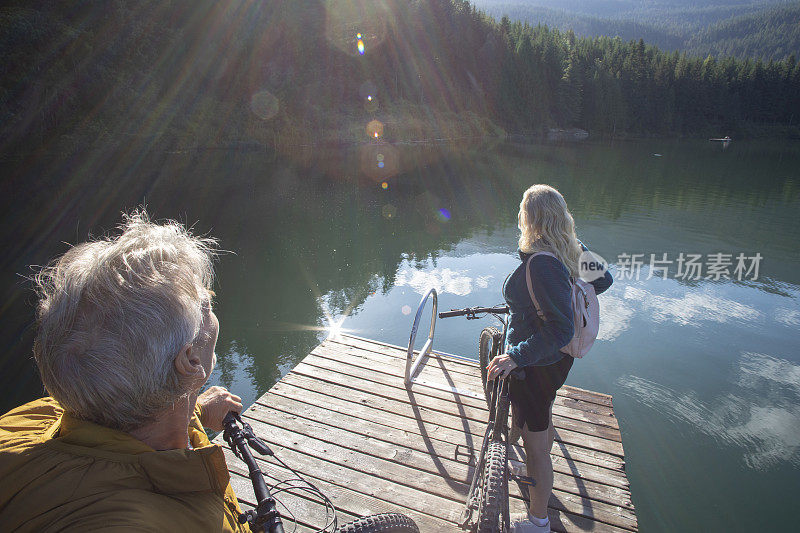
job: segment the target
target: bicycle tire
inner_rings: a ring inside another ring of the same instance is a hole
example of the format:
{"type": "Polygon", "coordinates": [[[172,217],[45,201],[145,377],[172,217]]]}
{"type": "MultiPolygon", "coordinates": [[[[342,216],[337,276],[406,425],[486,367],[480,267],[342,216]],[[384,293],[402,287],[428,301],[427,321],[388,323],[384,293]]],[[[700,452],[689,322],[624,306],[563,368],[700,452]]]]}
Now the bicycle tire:
{"type": "Polygon", "coordinates": [[[419,529],[415,522],[409,517],[400,513],[383,513],[362,517],[342,526],[338,529],[338,533],[419,533],[419,529]]]}
{"type": "Polygon", "coordinates": [[[489,362],[494,356],[499,354],[499,344],[502,337],[502,334],[498,328],[489,326],[483,329],[480,334],[479,341],[479,362],[481,374],[482,384],[488,406],[490,399],[490,391],[487,386],[488,377],[488,373],[487,369],[489,362]]]}
{"type": "Polygon", "coordinates": [[[492,440],[486,452],[486,462],[478,513],[478,526],[477,533],[507,533],[508,525],[504,518],[507,514],[508,502],[508,486],[506,444],[492,440]]]}

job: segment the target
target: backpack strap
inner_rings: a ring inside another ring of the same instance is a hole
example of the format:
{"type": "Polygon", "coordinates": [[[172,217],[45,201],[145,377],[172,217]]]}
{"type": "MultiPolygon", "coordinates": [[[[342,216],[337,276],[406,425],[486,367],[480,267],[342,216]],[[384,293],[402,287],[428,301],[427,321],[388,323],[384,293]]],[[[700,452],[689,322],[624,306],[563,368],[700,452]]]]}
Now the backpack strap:
{"type": "MultiPolygon", "coordinates": [[[[546,322],[546,318],[534,293],[531,274],[531,262],[534,257],[538,255],[547,255],[558,260],[558,259],[554,254],[544,251],[533,253],[526,262],[526,279],[528,290],[535,308],[539,317],[546,322]]],[[[570,284],[574,284],[572,277],[570,277],[570,284]]]]}

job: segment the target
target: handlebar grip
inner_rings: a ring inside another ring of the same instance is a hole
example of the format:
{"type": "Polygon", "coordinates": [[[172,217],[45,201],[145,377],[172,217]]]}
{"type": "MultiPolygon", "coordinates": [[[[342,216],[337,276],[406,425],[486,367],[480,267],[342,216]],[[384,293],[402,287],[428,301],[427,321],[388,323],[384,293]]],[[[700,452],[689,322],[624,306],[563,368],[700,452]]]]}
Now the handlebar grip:
{"type": "Polygon", "coordinates": [[[462,316],[466,314],[466,312],[462,310],[453,310],[455,311],[450,311],[442,312],[438,313],[438,317],[441,319],[445,318],[458,316],[462,316]]]}

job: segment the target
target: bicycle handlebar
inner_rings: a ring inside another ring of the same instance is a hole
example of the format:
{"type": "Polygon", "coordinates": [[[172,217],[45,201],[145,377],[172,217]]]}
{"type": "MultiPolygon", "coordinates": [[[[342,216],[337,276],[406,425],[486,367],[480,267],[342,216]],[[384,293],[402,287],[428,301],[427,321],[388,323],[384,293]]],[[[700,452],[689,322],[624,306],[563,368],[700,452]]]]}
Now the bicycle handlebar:
{"type": "Polygon", "coordinates": [[[281,517],[276,508],[276,500],[272,497],[263,475],[250,449],[251,445],[260,455],[274,455],[268,446],[255,435],[250,425],[243,421],[238,413],[231,410],[225,417],[223,422],[224,428],[223,437],[229,445],[236,456],[243,460],[248,467],[249,475],[253,485],[257,501],[257,505],[255,509],[244,512],[238,517],[240,524],[248,523],[252,531],[264,531],[268,533],[284,533],[281,517]]]}
{"type": "Polygon", "coordinates": [[[496,314],[509,314],[509,306],[496,306],[494,307],[476,307],[460,309],[454,309],[450,311],[442,312],[438,313],[438,317],[442,319],[446,318],[466,315],[468,319],[473,318],[478,318],[474,315],[487,313],[496,314]]]}

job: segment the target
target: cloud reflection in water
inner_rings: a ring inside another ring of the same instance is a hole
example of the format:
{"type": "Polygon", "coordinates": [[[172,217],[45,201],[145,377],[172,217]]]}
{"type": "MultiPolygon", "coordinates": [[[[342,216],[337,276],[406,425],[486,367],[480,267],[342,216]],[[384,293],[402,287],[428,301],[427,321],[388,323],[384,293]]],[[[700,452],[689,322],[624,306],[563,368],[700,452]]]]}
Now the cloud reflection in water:
{"type": "Polygon", "coordinates": [[[705,321],[724,323],[734,320],[751,321],[756,320],[762,317],[762,313],[756,309],[728,298],[722,298],[707,291],[688,291],[678,297],[672,297],[654,293],[643,288],[629,285],[625,288],[624,295],[625,299],[639,302],[643,312],[647,313],[650,319],[655,322],[671,321],[677,324],[699,326],[705,321]]]}
{"type": "Polygon", "coordinates": [[[786,463],[800,467],[800,366],[790,361],[759,353],[744,353],[739,360],[738,379],[732,391],[711,401],[703,401],[692,391],[681,393],[649,380],[631,375],[620,377],[616,382],[624,393],[676,422],[690,424],[697,430],[724,444],[741,450],[743,463],[755,470],[765,470],[786,463]]]}
{"type": "Polygon", "coordinates": [[[435,288],[439,294],[451,293],[461,297],[470,294],[474,288],[484,289],[489,287],[489,282],[493,279],[492,275],[473,277],[466,275],[467,270],[453,270],[449,268],[435,268],[424,271],[405,266],[398,271],[394,286],[410,286],[417,294],[424,295],[431,288],[435,288]]]}

